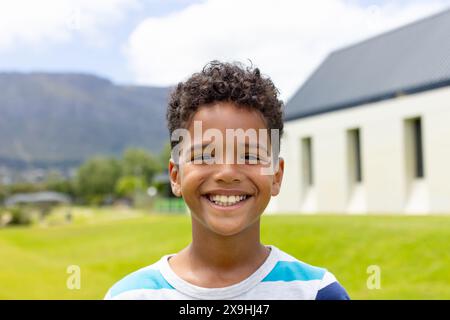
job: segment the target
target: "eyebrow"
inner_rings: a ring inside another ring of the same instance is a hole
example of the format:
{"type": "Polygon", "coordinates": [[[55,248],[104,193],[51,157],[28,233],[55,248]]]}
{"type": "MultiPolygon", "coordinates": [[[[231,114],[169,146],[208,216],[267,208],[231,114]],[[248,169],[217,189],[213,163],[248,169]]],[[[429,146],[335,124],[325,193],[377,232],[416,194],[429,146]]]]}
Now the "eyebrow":
{"type": "Polygon", "coordinates": [[[266,152],[267,154],[267,150],[264,146],[257,144],[251,144],[245,143],[244,146],[251,148],[261,149],[261,150],[266,152]]]}
{"type": "Polygon", "coordinates": [[[205,143],[201,144],[197,144],[193,145],[188,149],[187,150],[185,153],[185,154],[189,152],[189,154],[192,154],[194,150],[198,149],[203,150],[207,145],[208,147],[209,143],[205,143]]]}
{"type": "MultiPolygon", "coordinates": [[[[195,151],[194,150],[200,149],[198,150],[203,150],[203,149],[211,144],[212,143],[204,143],[202,144],[196,144],[191,146],[186,152],[190,152],[187,154],[191,154],[195,151]]],[[[267,153],[267,149],[263,146],[262,145],[245,143],[244,145],[245,147],[261,149],[265,152],[267,153]]],[[[241,143],[240,145],[242,145],[241,143]]]]}

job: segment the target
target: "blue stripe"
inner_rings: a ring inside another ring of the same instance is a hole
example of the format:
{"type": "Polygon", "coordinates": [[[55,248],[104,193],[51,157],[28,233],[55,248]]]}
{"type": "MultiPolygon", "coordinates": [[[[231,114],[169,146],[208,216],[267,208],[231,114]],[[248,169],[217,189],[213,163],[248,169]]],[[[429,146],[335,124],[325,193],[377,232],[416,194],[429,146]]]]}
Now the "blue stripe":
{"type": "Polygon", "coordinates": [[[131,290],[142,289],[174,289],[165,279],[162,275],[159,270],[151,269],[147,269],[145,270],[141,270],[130,274],[118,282],[111,288],[110,292],[112,297],[124,292],[131,290]]]}
{"type": "Polygon", "coordinates": [[[274,268],[272,270],[262,281],[291,281],[300,280],[304,281],[315,280],[321,280],[325,274],[326,270],[321,268],[312,266],[298,261],[278,261],[274,268]]]}

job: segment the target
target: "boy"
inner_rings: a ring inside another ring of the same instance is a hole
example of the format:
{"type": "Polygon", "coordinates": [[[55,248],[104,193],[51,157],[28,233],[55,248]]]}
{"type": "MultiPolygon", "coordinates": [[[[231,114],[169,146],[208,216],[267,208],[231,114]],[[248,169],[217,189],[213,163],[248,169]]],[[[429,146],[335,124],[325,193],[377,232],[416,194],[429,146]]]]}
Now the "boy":
{"type": "Polygon", "coordinates": [[[324,269],[312,266],[300,261],[272,245],[260,244],[260,218],[271,197],[279,193],[283,175],[284,161],[275,150],[281,136],[283,127],[282,112],[283,104],[278,98],[278,91],[270,79],[261,76],[259,69],[245,68],[236,63],[223,63],[213,60],[201,72],[194,74],[184,83],[179,83],[170,98],[167,115],[169,129],[172,139],[172,157],[168,163],[172,190],[175,195],[183,198],[191,212],[192,232],[192,242],[178,253],[163,256],[158,262],[132,273],[114,285],[106,294],[105,299],[349,299],[345,290],[331,273],[324,269]],[[243,138],[240,144],[234,145],[235,138],[243,138]],[[199,130],[208,132],[198,135],[199,130]]]}

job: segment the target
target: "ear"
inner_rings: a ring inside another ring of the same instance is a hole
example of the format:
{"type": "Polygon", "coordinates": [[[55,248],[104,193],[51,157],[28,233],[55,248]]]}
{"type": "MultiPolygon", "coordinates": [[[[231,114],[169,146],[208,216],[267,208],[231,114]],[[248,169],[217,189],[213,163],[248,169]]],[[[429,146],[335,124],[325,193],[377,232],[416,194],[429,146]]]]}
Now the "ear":
{"type": "Polygon", "coordinates": [[[281,157],[279,157],[278,160],[278,171],[275,173],[274,174],[272,184],[272,188],[271,195],[274,196],[278,195],[280,191],[283,177],[284,169],[284,159],[281,157]]]}
{"type": "Polygon", "coordinates": [[[168,166],[169,171],[169,175],[171,186],[172,191],[175,196],[180,197],[181,195],[180,173],[179,169],[179,165],[174,162],[172,158],[169,161],[169,168],[168,166]]]}

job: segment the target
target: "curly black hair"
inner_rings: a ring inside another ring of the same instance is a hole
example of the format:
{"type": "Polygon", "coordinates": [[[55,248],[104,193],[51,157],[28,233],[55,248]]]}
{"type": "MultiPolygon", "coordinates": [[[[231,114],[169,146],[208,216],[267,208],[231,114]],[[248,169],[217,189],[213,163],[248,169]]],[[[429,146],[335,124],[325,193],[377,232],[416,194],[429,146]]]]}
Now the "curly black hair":
{"type": "MultiPolygon", "coordinates": [[[[246,107],[258,110],[263,116],[266,122],[268,129],[279,129],[279,138],[281,138],[283,131],[283,102],[278,98],[279,92],[270,79],[262,76],[259,69],[251,66],[247,67],[238,62],[228,63],[213,60],[204,66],[201,72],[195,73],[184,82],[179,83],[170,95],[167,112],[168,129],[171,137],[173,132],[179,128],[187,128],[191,119],[200,106],[223,101],[235,103],[239,107],[246,107]]],[[[177,141],[171,141],[172,149],[177,143],[177,141]]]]}

